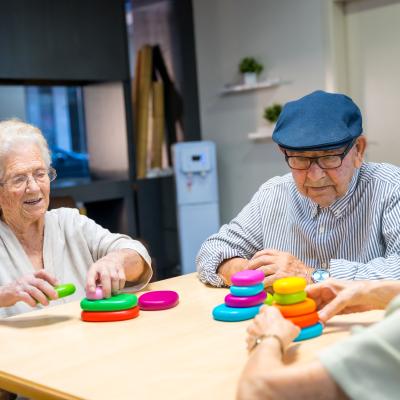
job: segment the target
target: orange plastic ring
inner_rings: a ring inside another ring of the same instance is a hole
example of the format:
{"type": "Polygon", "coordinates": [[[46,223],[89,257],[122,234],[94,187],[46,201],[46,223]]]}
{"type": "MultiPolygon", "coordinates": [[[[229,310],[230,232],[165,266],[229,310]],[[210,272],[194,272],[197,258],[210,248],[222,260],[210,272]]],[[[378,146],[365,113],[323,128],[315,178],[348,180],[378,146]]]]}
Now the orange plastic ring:
{"type": "Polygon", "coordinates": [[[82,311],[81,315],[81,319],[86,322],[105,322],[120,321],[132,319],[139,315],[139,306],[134,307],[129,309],[117,311],[82,311]]]}
{"type": "Polygon", "coordinates": [[[279,309],[284,317],[294,317],[306,314],[309,314],[315,311],[316,311],[316,304],[314,300],[310,298],[307,297],[305,300],[299,303],[288,305],[280,305],[276,303],[272,304],[279,309]]]}
{"type": "Polygon", "coordinates": [[[319,318],[317,312],[311,312],[313,313],[292,317],[286,318],[296,325],[301,328],[304,328],[309,326],[314,325],[319,322],[319,318]]]}

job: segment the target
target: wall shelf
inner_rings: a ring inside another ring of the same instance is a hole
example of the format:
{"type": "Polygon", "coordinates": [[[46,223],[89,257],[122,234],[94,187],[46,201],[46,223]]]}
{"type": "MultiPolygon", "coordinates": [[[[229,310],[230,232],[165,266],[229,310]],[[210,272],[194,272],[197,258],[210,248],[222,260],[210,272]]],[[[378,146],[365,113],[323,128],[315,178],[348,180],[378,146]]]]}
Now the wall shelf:
{"type": "Polygon", "coordinates": [[[242,84],[230,85],[226,85],[220,93],[222,95],[227,95],[236,93],[252,91],[269,88],[273,87],[278,86],[284,83],[280,78],[273,78],[275,79],[271,79],[258,82],[254,85],[242,84]]]}
{"type": "Polygon", "coordinates": [[[272,136],[275,126],[275,124],[267,126],[261,127],[255,132],[248,133],[248,139],[254,141],[259,141],[272,140],[272,136]]]}

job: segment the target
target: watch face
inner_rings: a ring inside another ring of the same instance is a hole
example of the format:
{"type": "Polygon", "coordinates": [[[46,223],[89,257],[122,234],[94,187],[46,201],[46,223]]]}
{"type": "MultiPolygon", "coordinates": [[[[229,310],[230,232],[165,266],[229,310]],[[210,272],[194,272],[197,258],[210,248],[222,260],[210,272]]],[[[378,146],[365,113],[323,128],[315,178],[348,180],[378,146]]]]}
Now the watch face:
{"type": "Polygon", "coordinates": [[[328,270],[320,269],[316,269],[318,270],[313,271],[312,276],[312,281],[316,283],[321,282],[329,278],[330,275],[328,270]]]}

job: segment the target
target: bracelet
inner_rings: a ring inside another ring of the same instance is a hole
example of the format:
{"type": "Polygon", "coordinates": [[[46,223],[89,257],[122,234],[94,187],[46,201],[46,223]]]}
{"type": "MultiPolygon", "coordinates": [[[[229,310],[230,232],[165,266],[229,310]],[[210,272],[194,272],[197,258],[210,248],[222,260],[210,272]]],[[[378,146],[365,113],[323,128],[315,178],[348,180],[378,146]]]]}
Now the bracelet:
{"type": "Polygon", "coordinates": [[[277,335],[275,334],[264,334],[260,336],[258,336],[255,340],[254,345],[250,348],[250,352],[254,350],[264,339],[270,338],[274,338],[278,341],[280,346],[281,355],[283,358],[284,352],[284,347],[282,339],[277,335]]]}

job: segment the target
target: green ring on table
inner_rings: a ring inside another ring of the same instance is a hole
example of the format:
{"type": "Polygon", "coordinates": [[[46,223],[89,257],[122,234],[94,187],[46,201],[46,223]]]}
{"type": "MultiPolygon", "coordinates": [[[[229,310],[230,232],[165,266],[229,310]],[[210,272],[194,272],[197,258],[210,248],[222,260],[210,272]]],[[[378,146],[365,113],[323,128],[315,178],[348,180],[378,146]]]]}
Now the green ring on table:
{"type": "Polygon", "coordinates": [[[273,298],[274,296],[274,301],[279,304],[286,305],[295,304],[304,301],[307,295],[305,291],[303,290],[304,291],[296,292],[297,293],[284,294],[274,293],[273,298]]]}
{"type": "Polygon", "coordinates": [[[122,293],[108,298],[97,300],[89,300],[85,298],[81,301],[80,305],[82,310],[87,311],[116,311],[128,309],[136,306],[138,302],[138,297],[134,294],[122,293]]]}

